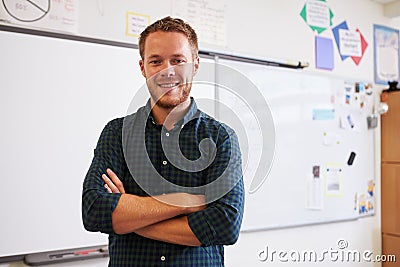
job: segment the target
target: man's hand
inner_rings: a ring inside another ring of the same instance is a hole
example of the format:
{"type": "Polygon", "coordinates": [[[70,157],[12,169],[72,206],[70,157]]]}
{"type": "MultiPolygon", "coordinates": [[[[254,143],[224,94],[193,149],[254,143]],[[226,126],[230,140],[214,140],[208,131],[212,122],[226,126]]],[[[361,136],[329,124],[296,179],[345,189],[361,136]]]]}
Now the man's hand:
{"type": "Polygon", "coordinates": [[[102,178],[105,183],[104,186],[110,194],[111,193],[125,193],[124,187],[123,184],[116,174],[110,169],[109,168],[106,170],[107,174],[108,175],[104,174],[103,173],[102,178]]]}

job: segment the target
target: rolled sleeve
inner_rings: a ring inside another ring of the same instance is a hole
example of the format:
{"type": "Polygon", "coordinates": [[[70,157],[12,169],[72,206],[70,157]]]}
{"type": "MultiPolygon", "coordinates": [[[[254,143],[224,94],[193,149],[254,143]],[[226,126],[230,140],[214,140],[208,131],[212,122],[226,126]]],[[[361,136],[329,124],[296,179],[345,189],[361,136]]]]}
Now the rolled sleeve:
{"type": "Polygon", "coordinates": [[[234,244],[237,240],[239,235],[243,213],[243,183],[239,182],[234,189],[221,199],[209,205],[206,209],[189,215],[188,218],[189,225],[195,235],[203,245],[207,246],[214,245],[229,245],[234,244]]]}
{"type": "Polygon", "coordinates": [[[86,230],[95,232],[99,231],[105,233],[113,233],[112,220],[112,213],[117,205],[121,195],[120,193],[108,193],[104,186],[104,182],[101,177],[105,172],[107,168],[112,169],[120,178],[123,173],[123,158],[120,132],[119,128],[120,120],[114,120],[107,124],[101,134],[94,153],[94,157],[87,173],[83,184],[82,199],[82,216],[83,224],[86,230]]]}
{"type": "Polygon", "coordinates": [[[221,179],[222,183],[217,183],[210,186],[206,193],[206,198],[214,199],[218,194],[223,195],[209,204],[206,209],[189,215],[188,218],[189,225],[196,236],[203,245],[230,245],[235,243],[238,238],[242,221],[244,205],[244,189],[241,164],[241,155],[238,140],[236,134],[229,128],[225,126],[224,130],[219,135],[219,139],[216,158],[209,168],[207,180],[211,182],[221,179]],[[230,191],[225,189],[229,187],[230,191]]]}

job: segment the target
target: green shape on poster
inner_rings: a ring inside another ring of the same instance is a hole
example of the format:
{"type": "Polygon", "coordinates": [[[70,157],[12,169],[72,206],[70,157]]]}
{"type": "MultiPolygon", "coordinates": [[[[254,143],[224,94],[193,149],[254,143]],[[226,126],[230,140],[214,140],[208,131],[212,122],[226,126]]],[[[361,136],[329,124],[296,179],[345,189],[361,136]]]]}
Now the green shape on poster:
{"type": "MultiPolygon", "coordinates": [[[[313,31],[317,31],[318,34],[322,33],[323,31],[327,29],[328,28],[324,28],[316,26],[310,25],[307,20],[307,3],[305,3],[302,10],[301,9],[300,15],[303,19],[309,26],[313,31]]],[[[329,26],[332,26],[333,24],[332,19],[334,16],[334,15],[331,9],[329,7],[329,26]]],[[[319,0],[317,1],[326,2],[326,0],[325,0],[319,0]]]]}

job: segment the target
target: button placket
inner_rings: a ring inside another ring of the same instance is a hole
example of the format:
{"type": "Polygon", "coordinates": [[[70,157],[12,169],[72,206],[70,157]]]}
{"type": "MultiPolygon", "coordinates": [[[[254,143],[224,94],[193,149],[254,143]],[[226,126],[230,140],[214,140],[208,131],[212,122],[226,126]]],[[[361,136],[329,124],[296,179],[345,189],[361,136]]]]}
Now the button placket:
{"type": "MultiPolygon", "coordinates": [[[[163,160],[162,163],[165,167],[168,163],[166,160],[163,160]]],[[[165,132],[165,136],[169,137],[170,135],[170,133],[169,132],[165,132]]]]}

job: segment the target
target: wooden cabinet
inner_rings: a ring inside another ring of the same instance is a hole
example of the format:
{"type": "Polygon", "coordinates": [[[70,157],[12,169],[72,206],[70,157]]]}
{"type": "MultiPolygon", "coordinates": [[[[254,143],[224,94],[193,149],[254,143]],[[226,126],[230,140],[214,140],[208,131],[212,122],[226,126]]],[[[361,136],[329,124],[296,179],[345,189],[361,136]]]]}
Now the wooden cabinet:
{"type": "Polygon", "coordinates": [[[400,164],[400,92],[392,92],[388,93],[383,93],[387,95],[381,98],[388,104],[389,108],[388,112],[381,116],[381,152],[382,162],[387,162],[400,164]]]}
{"type": "Polygon", "coordinates": [[[382,267],[398,267],[399,263],[399,259],[398,257],[400,254],[400,238],[394,236],[383,234],[382,237],[382,248],[383,252],[382,254],[387,256],[390,255],[394,255],[396,256],[395,260],[392,258],[385,258],[386,261],[382,263],[382,267]]]}
{"type": "Polygon", "coordinates": [[[381,201],[382,243],[382,255],[396,255],[396,262],[386,262],[382,264],[383,267],[398,266],[400,258],[400,91],[398,92],[383,93],[382,100],[388,104],[389,108],[388,112],[382,115],[381,120],[381,201]]]}
{"type": "Polygon", "coordinates": [[[382,192],[381,197],[382,210],[381,214],[382,218],[382,232],[391,234],[400,235],[400,164],[394,164],[382,163],[381,172],[381,188],[382,192]]]}

